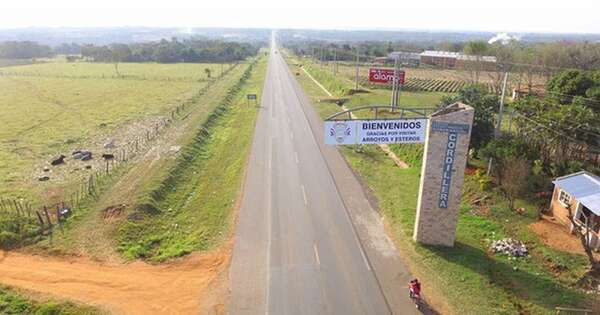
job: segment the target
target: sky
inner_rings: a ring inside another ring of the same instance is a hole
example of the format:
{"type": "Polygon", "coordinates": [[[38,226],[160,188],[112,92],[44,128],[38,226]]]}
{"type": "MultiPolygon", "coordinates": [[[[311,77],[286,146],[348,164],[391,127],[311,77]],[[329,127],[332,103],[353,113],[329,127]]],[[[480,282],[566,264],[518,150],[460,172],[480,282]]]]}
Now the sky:
{"type": "Polygon", "coordinates": [[[343,0],[212,0],[165,0],[161,1],[147,0],[103,0],[99,1],[73,0],[0,0],[0,29],[27,27],[99,27],[122,26],[185,27],[242,27],[334,29],[446,30],[510,32],[591,33],[600,33],[600,0],[571,0],[567,1],[545,0],[504,0],[500,1],[472,0],[389,0],[367,1],[343,0]]]}

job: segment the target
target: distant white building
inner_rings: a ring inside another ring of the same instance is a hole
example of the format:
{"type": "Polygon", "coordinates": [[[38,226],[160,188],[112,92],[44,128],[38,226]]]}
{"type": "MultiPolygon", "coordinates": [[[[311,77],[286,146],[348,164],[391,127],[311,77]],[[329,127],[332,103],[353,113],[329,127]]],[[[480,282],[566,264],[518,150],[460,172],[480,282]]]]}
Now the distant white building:
{"type": "Polygon", "coordinates": [[[483,56],[479,57],[470,55],[466,55],[458,52],[438,51],[429,50],[423,52],[419,55],[420,57],[420,63],[425,64],[445,67],[450,68],[458,67],[463,68],[473,62],[480,62],[487,65],[490,65],[490,67],[497,62],[496,57],[492,56],[483,56]]]}
{"type": "Polygon", "coordinates": [[[455,67],[457,59],[460,53],[456,52],[440,51],[427,50],[420,54],[420,63],[425,64],[445,67],[450,68],[455,67]]]}

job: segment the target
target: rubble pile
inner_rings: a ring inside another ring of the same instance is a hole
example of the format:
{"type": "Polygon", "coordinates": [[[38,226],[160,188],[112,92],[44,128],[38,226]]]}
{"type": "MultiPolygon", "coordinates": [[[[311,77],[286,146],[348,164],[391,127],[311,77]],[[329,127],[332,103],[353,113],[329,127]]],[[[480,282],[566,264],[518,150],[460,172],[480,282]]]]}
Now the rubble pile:
{"type": "Polygon", "coordinates": [[[514,257],[523,257],[528,255],[528,251],[525,245],[521,241],[510,238],[505,239],[497,240],[491,243],[490,249],[495,253],[500,253],[508,255],[514,257]]]}

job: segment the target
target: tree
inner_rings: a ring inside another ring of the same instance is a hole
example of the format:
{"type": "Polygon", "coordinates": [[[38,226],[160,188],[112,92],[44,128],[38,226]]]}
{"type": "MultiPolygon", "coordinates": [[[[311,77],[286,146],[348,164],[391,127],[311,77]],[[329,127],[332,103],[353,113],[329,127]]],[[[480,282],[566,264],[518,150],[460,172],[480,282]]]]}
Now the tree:
{"type": "Polygon", "coordinates": [[[575,219],[572,208],[572,204],[568,204],[566,208],[567,208],[569,221],[571,222],[573,228],[573,232],[580,240],[582,246],[585,252],[589,262],[591,271],[596,272],[596,273],[600,272],[600,261],[598,261],[594,255],[592,247],[590,243],[587,241],[591,239],[591,223],[589,219],[585,216],[584,221],[580,225],[575,219]]]}
{"type": "Polygon", "coordinates": [[[34,42],[28,41],[9,41],[5,42],[0,42],[0,58],[11,59],[27,59],[48,57],[52,56],[52,51],[49,46],[41,45],[34,42]]]}
{"type": "Polygon", "coordinates": [[[531,169],[529,162],[523,158],[518,156],[509,156],[499,161],[497,167],[500,180],[499,181],[499,185],[501,190],[508,201],[511,210],[515,209],[514,204],[516,199],[525,193],[527,186],[527,178],[529,177],[531,169]]]}
{"type": "Polygon", "coordinates": [[[470,85],[459,90],[456,96],[443,98],[441,105],[445,106],[457,102],[461,102],[466,104],[472,106],[475,110],[470,143],[470,148],[478,149],[482,148],[485,144],[493,138],[494,132],[494,116],[499,107],[499,96],[488,94],[486,89],[484,87],[477,85],[470,85]]]}
{"type": "Polygon", "coordinates": [[[595,83],[590,73],[579,70],[568,70],[560,73],[552,78],[547,84],[547,89],[551,98],[562,104],[567,104],[573,102],[573,96],[586,96],[588,90],[593,88],[595,85],[600,86],[600,81],[596,85],[595,83]]]}
{"type": "Polygon", "coordinates": [[[467,59],[466,64],[470,69],[471,67],[473,83],[478,83],[480,73],[483,68],[483,57],[488,50],[489,46],[487,42],[483,41],[471,41],[466,44],[464,48],[464,52],[466,55],[474,57],[475,61],[473,62],[469,59],[467,59]]]}
{"type": "Polygon", "coordinates": [[[124,44],[114,44],[110,46],[111,61],[113,62],[117,76],[121,76],[118,66],[119,66],[119,62],[126,61],[129,56],[131,56],[131,51],[128,45],[124,44]]]}
{"type": "Polygon", "coordinates": [[[204,70],[207,76],[207,78],[209,78],[210,80],[211,76],[211,69],[209,68],[205,68],[204,70]]]}

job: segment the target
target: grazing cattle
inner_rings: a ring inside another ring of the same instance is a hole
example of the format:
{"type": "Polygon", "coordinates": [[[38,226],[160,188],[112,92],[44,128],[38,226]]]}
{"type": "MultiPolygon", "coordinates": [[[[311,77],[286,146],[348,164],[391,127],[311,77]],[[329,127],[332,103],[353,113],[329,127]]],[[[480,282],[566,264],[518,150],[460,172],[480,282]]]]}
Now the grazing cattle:
{"type": "Polygon", "coordinates": [[[87,161],[92,159],[92,152],[88,151],[81,151],[82,155],[81,160],[83,161],[87,161]]]}
{"type": "Polygon", "coordinates": [[[106,160],[110,160],[114,159],[114,154],[107,153],[103,153],[105,154],[102,154],[102,157],[106,160]]]}
{"type": "Polygon", "coordinates": [[[65,156],[61,154],[62,155],[60,155],[52,160],[50,164],[54,166],[59,165],[64,163],[64,160],[65,156]]]}

